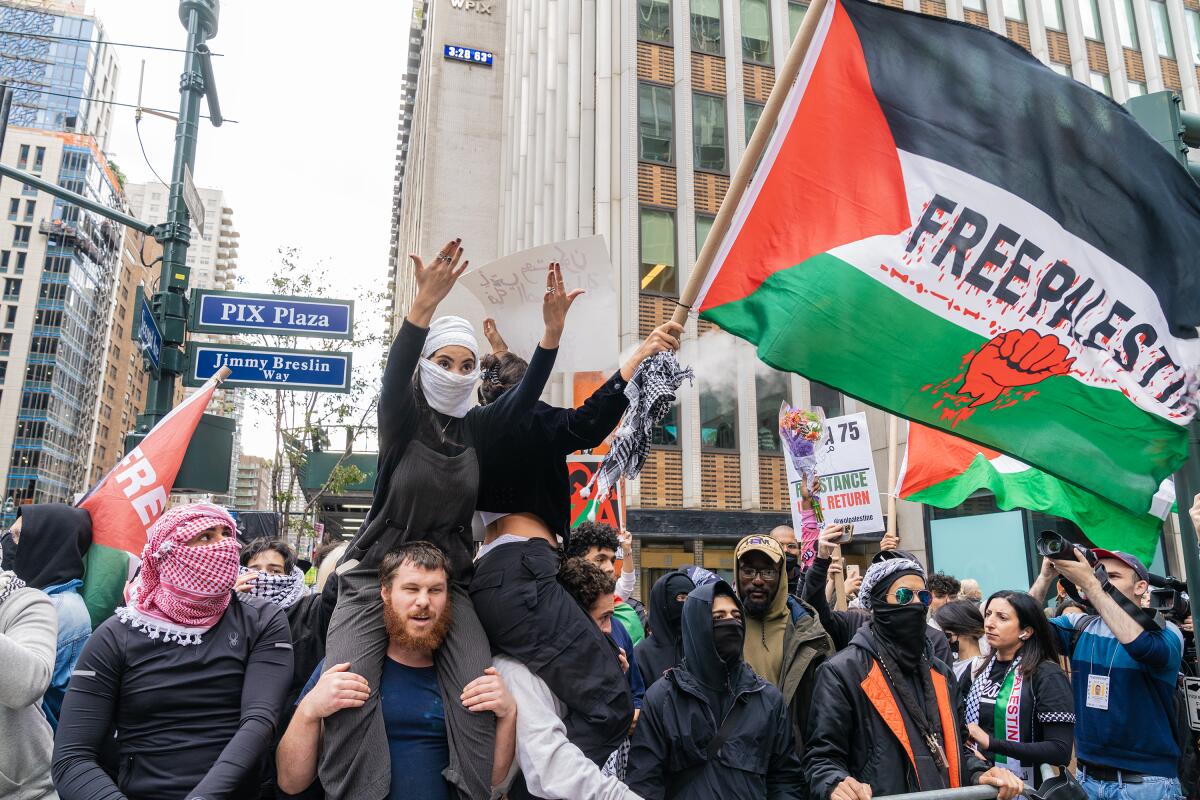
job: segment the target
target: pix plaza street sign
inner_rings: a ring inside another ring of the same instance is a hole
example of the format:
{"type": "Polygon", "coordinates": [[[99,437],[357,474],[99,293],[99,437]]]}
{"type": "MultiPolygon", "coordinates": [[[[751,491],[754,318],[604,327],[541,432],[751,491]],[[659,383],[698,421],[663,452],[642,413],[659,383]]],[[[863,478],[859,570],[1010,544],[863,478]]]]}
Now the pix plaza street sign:
{"type": "Polygon", "coordinates": [[[224,366],[232,370],[222,386],[236,388],[260,388],[286,390],[348,393],[351,387],[352,371],[352,354],[348,352],[312,351],[238,345],[219,345],[192,341],[187,343],[185,386],[200,386],[224,366]]]}
{"type": "Polygon", "coordinates": [[[351,339],[353,335],[353,301],[214,290],[197,290],[192,291],[191,314],[187,330],[195,332],[227,334],[255,334],[316,337],[331,339],[351,339]]]}
{"type": "Polygon", "coordinates": [[[153,371],[157,372],[160,368],[163,343],[163,336],[140,285],[137,287],[135,300],[138,306],[138,315],[137,324],[133,332],[134,341],[138,342],[140,350],[152,365],[153,371]]]}

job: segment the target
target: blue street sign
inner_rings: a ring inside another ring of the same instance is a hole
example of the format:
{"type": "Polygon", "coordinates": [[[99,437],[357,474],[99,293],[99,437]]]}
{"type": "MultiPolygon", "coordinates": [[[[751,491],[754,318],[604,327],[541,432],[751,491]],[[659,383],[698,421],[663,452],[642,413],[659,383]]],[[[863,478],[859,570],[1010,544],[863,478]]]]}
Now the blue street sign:
{"type": "Polygon", "coordinates": [[[139,307],[138,319],[134,334],[134,340],[138,342],[140,350],[147,358],[155,371],[159,370],[161,359],[163,337],[140,285],[137,289],[137,299],[139,307]]]}
{"type": "Polygon", "coordinates": [[[492,67],[494,60],[494,54],[490,52],[467,47],[446,44],[444,47],[444,58],[485,66],[492,67]]]}
{"type": "Polygon", "coordinates": [[[352,353],[346,352],[311,351],[237,345],[218,345],[192,341],[187,344],[187,368],[183,383],[188,386],[200,386],[215,374],[223,365],[232,371],[222,386],[237,388],[242,387],[303,391],[349,392],[352,375],[352,353]]]}
{"type": "Polygon", "coordinates": [[[331,339],[350,339],[353,335],[353,301],[198,289],[193,291],[188,330],[195,332],[216,333],[254,333],[270,335],[307,336],[331,339]]]}

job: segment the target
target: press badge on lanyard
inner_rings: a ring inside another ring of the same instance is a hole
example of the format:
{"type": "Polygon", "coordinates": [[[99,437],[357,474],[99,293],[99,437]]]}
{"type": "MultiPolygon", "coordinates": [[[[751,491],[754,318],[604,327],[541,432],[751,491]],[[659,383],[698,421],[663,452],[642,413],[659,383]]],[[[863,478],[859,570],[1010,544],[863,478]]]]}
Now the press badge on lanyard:
{"type": "Polygon", "coordinates": [[[1109,706],[1109,697],[1110,677],[1106,676],[1088,674],[1086,703],[1087,707],[1102,710],[1107,710],[1109,706]]]}

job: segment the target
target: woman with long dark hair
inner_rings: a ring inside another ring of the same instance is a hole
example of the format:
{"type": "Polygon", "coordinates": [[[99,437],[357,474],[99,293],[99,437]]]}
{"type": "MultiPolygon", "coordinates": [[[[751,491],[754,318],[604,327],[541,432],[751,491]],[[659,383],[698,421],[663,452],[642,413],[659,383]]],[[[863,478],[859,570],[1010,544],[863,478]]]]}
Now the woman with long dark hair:
{"type": "MultiPolygon", "coordinates": [[[[545,682],[568,709],[564,720],[569,740],[597,765],[603,765],[611,753],[624,742],[634,718],[634,706],[619,664],[617,648],[558,583],[560,541],[565,549],[570,536],[570,491],[566,458],[570,453],[599,446],[616,427],[628,405],[625,389],[643,361],[661,351],[678,349],[682,326],[668,322],[652,332],[627,360],[578,408],[554,407],[541,402],[508,429],[502,445],[483,455],[478,506],[487,528],[470,587],[473,602],[493,648],[521,662],[545,682]]],[[[494,352],[484,358],[479,397],[488,409],[504,401],[526,381],[534,366],[508,351],[493,322],[484,326],[494,352]]]]}
{"type": "Polygon", "coordinates": [[[984,631],[992,652],[987,664],[977,672],[967,694],[966,719],[972,740],[983,754],[1036,788],[1040,784],[1039,765],[1065,766],[1071,759],[1075,718],[1072,690],[1068,678],[1059,663],[1055,636],[1039,603],[1027,593],[1003,590],[992,595],[985,606],[984,631]]]}
{"type": "Polygon", "coordinates": [[[980,643],[985,634],[984,619],[977,603],[967,600],[957,600],[946,604],[934,612],[933,616],[945,635],[955,656],[953,667],[956,676],[961,680],[966,673],[971,675],[966,679],[969,684],[976,672],[989,662],[982,654],[980,643]]]}

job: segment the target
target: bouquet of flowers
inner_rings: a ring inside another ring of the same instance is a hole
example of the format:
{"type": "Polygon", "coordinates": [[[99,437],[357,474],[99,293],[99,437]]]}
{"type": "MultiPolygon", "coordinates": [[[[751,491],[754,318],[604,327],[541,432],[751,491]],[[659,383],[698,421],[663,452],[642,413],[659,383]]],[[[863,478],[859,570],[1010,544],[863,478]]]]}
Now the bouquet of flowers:
{"type": "Polygon", "coordinates": [[[793,408],[785,402],[781,406],[779,417],[779,432],[789,458],[804,483],[806,493],[811,499],[812,509],[819,525],[824,523],[818,495],[820,487],[816,461],[816,446],[823,433],[823,423],[819,415],[815,412],[793,408]]]}

